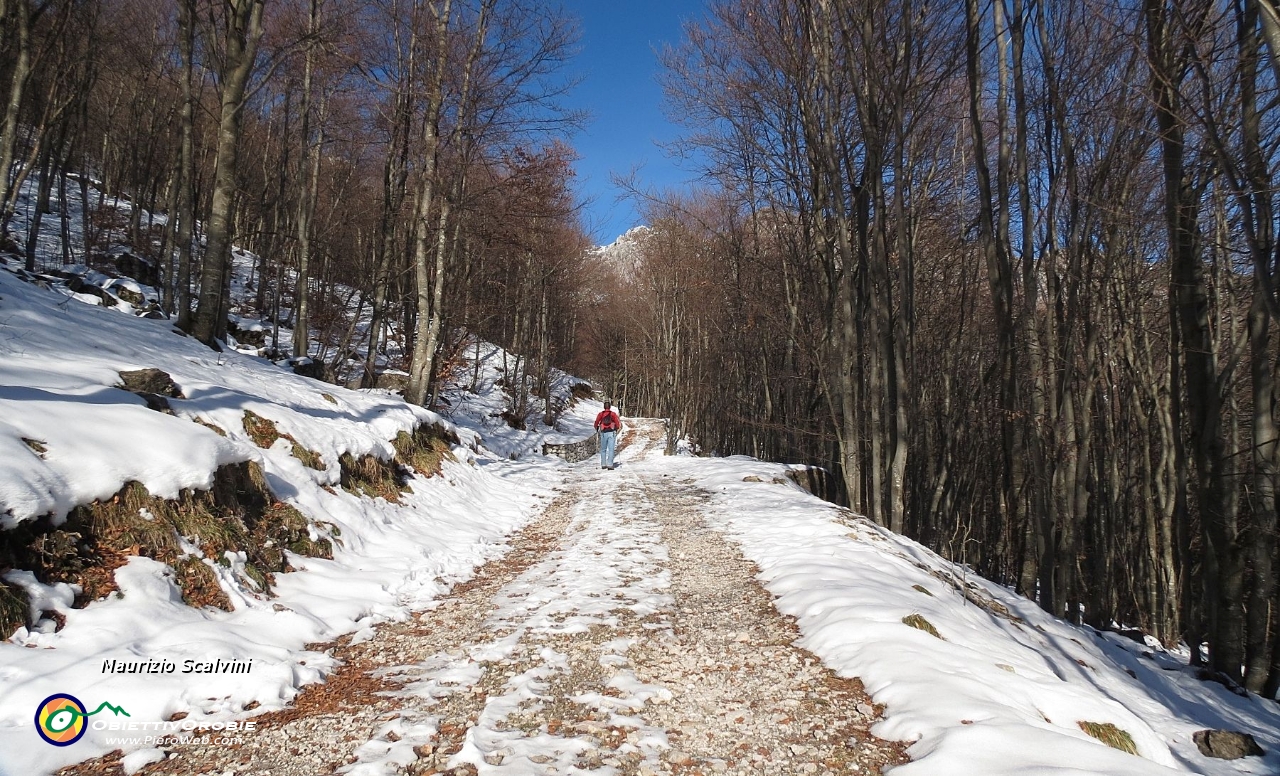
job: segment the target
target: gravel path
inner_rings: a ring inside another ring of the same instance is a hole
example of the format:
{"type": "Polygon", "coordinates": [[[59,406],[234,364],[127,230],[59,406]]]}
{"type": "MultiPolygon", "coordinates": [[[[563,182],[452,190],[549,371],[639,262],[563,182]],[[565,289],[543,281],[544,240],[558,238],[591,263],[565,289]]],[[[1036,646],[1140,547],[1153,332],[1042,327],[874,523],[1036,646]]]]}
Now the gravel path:
{"type": "MultiPolygon", "coordinates": [[[[744,774],[878,774],[886,764],[905,762],[902,745],[878,740],[867,731],[879,714],[857,682],[838,678],[793,643],[799,634],[755,581],[755,568],[699,517],[706,494],[638,462],[653,449],[661,429],[639,427],[617,471],[605,472],[584,463],[566,491],[512,543],[513,550],[410,622],[384,625],[370,641],[329,645],[346,664],[324,684],[306,690],[292,708],[258,716],[258,728],[237,747],[180,744],[142,774],[299,776],[409,774],[744,774]]],[[[118,756],[66,769],[63,774],[120,773],[118,756]]]]}

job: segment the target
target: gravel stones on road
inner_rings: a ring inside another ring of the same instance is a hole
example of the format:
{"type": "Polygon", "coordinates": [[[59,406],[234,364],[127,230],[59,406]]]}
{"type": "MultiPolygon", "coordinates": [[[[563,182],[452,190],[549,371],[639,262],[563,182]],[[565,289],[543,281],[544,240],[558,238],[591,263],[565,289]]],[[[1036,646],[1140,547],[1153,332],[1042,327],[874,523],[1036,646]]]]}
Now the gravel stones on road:
{"type": "Polygon", "coordinates": [[[906,762],[903,744],[876,739],[867,729],[880,715],[857,680],[840,679],[807,652],[793,645],[799,634],[793,623],[777,614],[770,596],[755,581],[756,569],[698,516],[704,495],[688,486],[677,486],[649,492],[671,557],[672,593],[675,599],[671,637],[642,643],[633,655],[641,679],[672,688],[673,701],[653,707],[645,717],[670,732],[671,748],[664,757],[672,773],[797,774],[879,773],[885,765],[906,762]]]}

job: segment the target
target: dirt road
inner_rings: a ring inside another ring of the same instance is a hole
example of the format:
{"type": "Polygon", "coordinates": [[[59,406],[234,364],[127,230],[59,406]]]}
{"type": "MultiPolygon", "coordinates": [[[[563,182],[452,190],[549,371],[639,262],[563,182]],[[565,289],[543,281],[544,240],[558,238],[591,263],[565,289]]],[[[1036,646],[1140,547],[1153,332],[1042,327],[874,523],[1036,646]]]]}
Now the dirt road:
{"type": "MultiPolygon", "coordinates": [[[[664,472],[656,445],[661,429],[642,426],[632,431],[615,472],[580,463],[547,511],[512,541],[513,550],[407,623],[383,625],[371,641],[329,645],[346,664],[324,684],[307,689],[290,709],[262,715],[240,746],[178,744],[140,773],[224,776],[291,776],[421,774],[877,774],[885,765],[904,761],[901,745],[877,740],[867,731],[879,714],[855,680],[839,679],[794,643],[798,634],[755,581],[755,568],[699,516],[707,495],[664,472]]],[[[120,773],[119,756],[80,765],[64,774],[120,773]]]]}

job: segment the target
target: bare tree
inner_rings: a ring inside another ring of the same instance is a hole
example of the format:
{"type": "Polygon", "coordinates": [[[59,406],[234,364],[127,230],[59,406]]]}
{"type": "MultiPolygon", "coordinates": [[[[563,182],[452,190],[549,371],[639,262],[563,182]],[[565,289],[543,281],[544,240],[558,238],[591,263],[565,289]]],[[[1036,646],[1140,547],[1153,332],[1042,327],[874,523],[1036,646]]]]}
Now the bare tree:
{"type": "Polygon", "coordinates": [[[198,305],[192,323],[191,333],[202,342],[211,346],[226,332],[227,291],[232,259],[232,212],[234,204],[236,168],[239,156],[242,124],[246,93],[257,55],[258,44],[263,34],[263,14],[266,0],[224,0],[219,6],[222,17],[219,26],[222,42],[218,84],[219,116],[215,170],[212,185],[212,198],[205,230],[207,241],[200,281],[198,305]]]}

